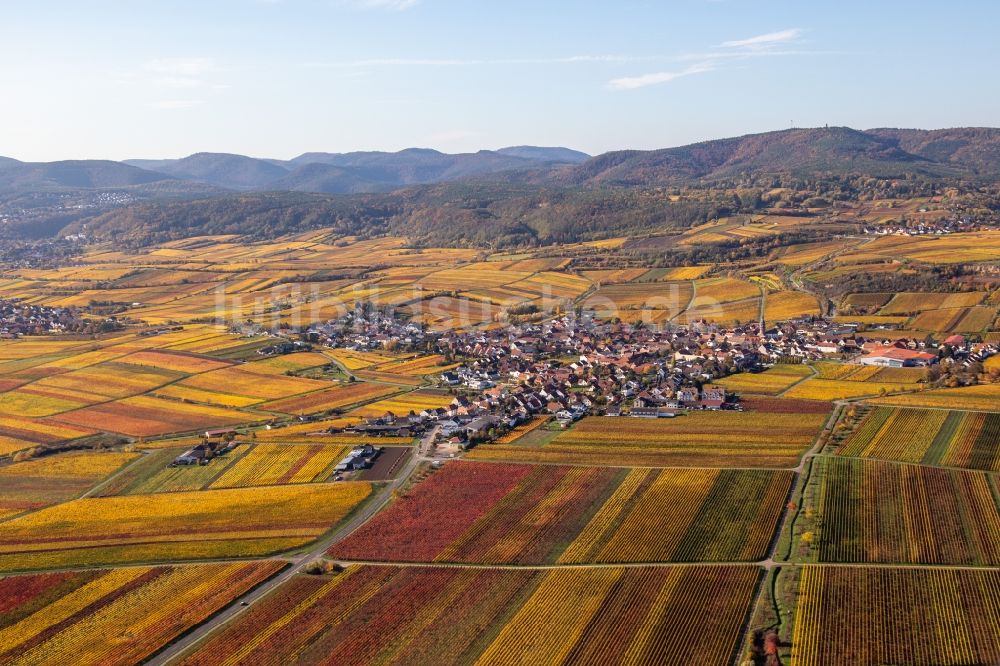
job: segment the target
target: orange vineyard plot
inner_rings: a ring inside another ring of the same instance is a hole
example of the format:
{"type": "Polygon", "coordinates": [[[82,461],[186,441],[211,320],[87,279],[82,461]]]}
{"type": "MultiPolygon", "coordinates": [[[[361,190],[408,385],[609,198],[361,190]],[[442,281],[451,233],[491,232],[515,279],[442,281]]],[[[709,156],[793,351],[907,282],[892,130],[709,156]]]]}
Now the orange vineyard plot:
{"type": "Polygon", "coordinates": [[[758,373],[743,372],[728,376],[715,383],[735,392],[771,395],[776,395],[789,388],[795,384],[812,375],[812,371],[808,365],[786,365],[778,364],[758,373]]]}
{"type": "Polygon", "coordinates": [[[1000,384],[981,384],[972,386],[924,391],[916,393],[878,398],[872,401],[877,404],[910,407],[942,408],[949,409],[963,409],[985,411],[1000,411],[1000,384]]]}
{"type": "Polygon", "coordinates": [[[86,491],[100,481],[136,458],[139,454],[110,452],[76,452],[19,462],[0,468],[0,513],[12,515],[70,499],[86,491]]]}
{"type": "Polygon", "coordinates": [[[304,378],[254,372],[252,364],[245,364],[193,376],[181,382],[181,386],[258,398],[262,400],[274,399],[329,388],[330,384],[326,382],[304,378]]]}
{"type": "Polygon", "coordinates": [[[840,455],[955,467],[1000,471],[1000,413],[994,413],[878,407],[869,412],[838,451],[840,455]]]}
{"type": "Polygon", "coordinates": [[[399,396],[377,401],[352,411],[349,415],[367,417],[380,417],[390,412],[399,416],[405,416],[411,411],[418,413],[424,410],[446,407],[454,400],[454,396],[442,392],[417,390],[399,396]]]}
{"type": "Polygon", "coordinates": [[[193,405],[154,397],[141,396],[109,403],[101,404],[75,411],[64,413],[52,419],[62,423],[138,437],[144,437],[212,428],[266,420],[266,416],[206,405],[193,405]]]}
{"type": "Polygon", "coordinates": [[[819,562],[862,562],[896,564],[1000,565],[1000,510],[996,504],[994,480],[985,473],[843,458],[817,458],[810,492],[814,499],[806,505],[818,515],[814,553],[819,562]]]}
{"type": "Polygon", "coordinates": [[[753,566],[720,566],[543,571],[537,570],[471,570],[455,568],[355,566],[334,577],[299,576],[258,603],[247,613],[202,644],[181,663],[190,666],[262,663],[317,663],[321,661],[347,665],[383,663],[435,666],[472,663],[489,664],[607,663],[726,664],[734,650],[761,571],[753,566]]]}
{"type": "Polygon", "coordinates": [[[228,366],[229,362],[209,357],[187,352],[167,350],[149,350],[135,353],[119,359],[119,363],[142,366],[149,366],[189,374],[199,373],[222,368],[228,366]]]}
{"type": "Polygon", "coordinates": [[[68,664],[103,666],[125,666],[142,662],[178,636],[212,616],[236,598],[280,571],[285,564],[280,562],[249,562],[245,563],[145,567],[42,574],[0,578],[0,662],[13,665],[68,664]]]}
{"type": "Polygon", "coordinates": [[[821,313],[817,297],[805,293],[792,291],[780,291],[768,295],[765,302],[764,317],[766,322],[784,321],[803,316],[817,316],[821,313]]]}
{"type": "Polygon", "coordinates": [[[817,436],[829,412],[829,404],[776,399],[768,403],[761,403],[761,411],[694,412],[671,419],[653,419],[598,417],[588,417],[541,447],[493,444],[476,447],[470,454],[472,459],[597,464],[619,466],[744,466],[775,467],[794,466],[799,457],[817,436]]]}
{"type": "Polygon", "coordinates": [[[317,484],[79,499],[51,507],[0,524],[0,572],[100,564],[258,556],[302,546],[330,529],[370,494],[369,483],[351,482],[335,484],[317,484]]]}
{"type": "Polygon", "coordinates": [[[398,387],[381,384],[358,382],[319,391],[301,396],[280,400],[259,405],[259,409],[290,414],[313,413],[337,409],[394,394],[400,392],[398,387]]]}
{"type": "Polygon", "coordinates": [[[791,485],[791,473],[761,470],[617,470],[597,468],[457,462],[448,464],[330,551],[336,557],[347,560],[416,561],[535,564],[599,562],[750,561],[762,558],[791,485]],[[655,532],[657,539],[643,538],[655,532]]]}
{"type": "Polygon", "coordinates": [[[1000,634],[996,630],[996,619],[1000,614],[1000,571],[987,570],[861,568],[809,566],[803,568],[799,585],[792,643],[792,663],[797,666],[819,666],[829,664],[1000,664],[1000,634]]]}

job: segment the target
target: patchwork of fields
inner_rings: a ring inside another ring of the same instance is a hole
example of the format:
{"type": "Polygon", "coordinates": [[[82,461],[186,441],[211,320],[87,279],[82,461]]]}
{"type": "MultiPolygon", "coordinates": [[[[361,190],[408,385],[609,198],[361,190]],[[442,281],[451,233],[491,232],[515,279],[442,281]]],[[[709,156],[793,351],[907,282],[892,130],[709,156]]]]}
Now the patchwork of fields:
{"type": "Polygon", "coordinates": [[[818,562],[890,563],[1000,566],[1000,508],[997,503],[996,479],[987,473],[834,457],[817,459],[813,473],[816,520],[815,546],[812,555],[818,562]]]}
{"type": "MultiPolygon", "coordinates": [[[[606,316],[651,323],[776,321],[820,313],[819,299],[790,285],[834,281],[857,270],[902,275],[913,261],[955,262],[952,238],[841,239],[780,247],[759,264],[638,267],[628,254],[604,263],[589,261],[632,240],[580,245],[578,256],[494,255],[470,249],[412,248],[391,237],[359,241],[316,232],[269,243],[245,243],[231,237],[185,239],[138,254],[90,250],[63,268],[3,270],[0,295],[43,306],[105,303],[121,315],[168,327],[149,336],[133,330],[93,336],[28,336],[0,344],[0,663],[132,664],[180,647],[171,664],[763,663],[769,648],[791,664],[985,664],[1000,661],[1000,389],[996,383],[926,391],[927,371],[819,362],[733,375],[717,382],[740,395],[743,411],[693,411],[662,419],[587,417],[565,429],[542,415],[497,440],[429,466],[433,448],[409,438],[380,438],[374,443],[411,447],[393,476],[335,482],[335,465],[366,436],[330,433],[369,418],[445,407],[465,389],[435,390],[433,378],[456,365],[450,354],[332,348],[264,358],[256,352],[276,339],[203,322],[263,317],[289,331],[340,315],[364,301],[397,309],[431,330],[501,325],[532,308],[585,306],[606,316]],[[201,465],[169,466],[208,429],[240,428],[236,449],[201,465]],[[260,584],[269,592],[222,623],[218,614],[260,584]],[[834,399],[858,403],[832,428],[834,399]],[[207,621],[205,640],[194,643],[189,632],[207,621]],[[297,575],[272,583],[290,565],[297,575]]],[[[838,303],[841,321],[898,326],[885,336],[963,333],[996,337],[999,295],[976,283],[966,291],[847,294],[838,303]]],[[[716,220],[661,241],[686,246],[773,237],[812,221],[791,216],[716,220]]],[[[997,234],[982,234],[974,256],[1000,259],[997,234]]]]}
{"type": "Polygon", "coordinates": [[[332,661],[341,664],[397,663],[421,665],[476,663],[486,664],[601,663],[726,663],[733,655],[761,570],[752,566],[519,570],[361,566],[332,578],[299,576],[269,596],[182,661],[187,666],[260,663],[261,658],[273,663],[332,661]]]}
{"type": "Polygon", "coordinates": [[[13,665],[74,664],[101,666],[117,665],[126,666],[141,662],[155,653],[165,644],[202,622],[246,592],[284,568],[285,563],[270,561],[223,564],[141,567],[38,574],[0,578],[0,662],[13,665]]]}
{"type": "Polygon", "coordinates": [[[791,654],[793,664],[808,666],[836,663],[869,664],[988,664],[1000,661],[1000,635],[997,631],[995,619],[1000,613],[1000,570],[910,569],[806,566],[802,569],[791,654]]]}
{"type": "Polygon", "coordinates": [[[850,439],[839,450],[840,455],[994,471],[1000,471],[1000,414],[993,413],[878,407],[871,411],[854,431],[850,439]]]}
{"type": "Polygon", "coordinates": [[[818,434],[830,411],[829,403],[788,400],[787,407],[793,411],[784,412],[782,402],[777,400],[763,405],[766,411],[695,412],[669,419],[651,419],[592,417],[584,420],[540,446],[523,446],[516,442],[509,444],[489,444],[473,449],[471,459],[648,467],[691,466],[722,467],[793,467],[818,434]]]}
{"type": "Polygon", "coordinates": [[[196,325],[148,337],[127,333],[84,342],[69,343],[53,338],[9,341],[0,345],[0,457],[32,446],[88,437],[102,431],[141,439],[264,422],[277,418],[347,409],[410,389],[404,384],[421,384],[420,375],[440,372],[440,358],[380,357],[378,361],[403,377],[402,385],[360,381],[346,383],[298,376],[311,370],[332,365],[336,360],[319,353],[301,353],[259,360],[253,353],[261,341],[245,341],[214,326],[196,325]],[[247,359],[227,358],[235,345],[247,359]]]}
{"type": "Polygon", "coordinates": [[[232,452],[214,458],[206,464],[193,466],[170,466],[172,462],[185,448],[165,448],[152,451],[123,471],[101,487],[98,496],[133,495],[204,490],[212,488],[235,488],[327,482],[333,477],[336,464],[349,452],[351,444],[345,443],[315,444],[283,443],[277,444],[262,442],[239,446],[232,452]]]}
{"type": "Polygon", "coordinates": [[[138,454],[114,452],[102,453],[78,452],[54,457],[29,460],[14,463],[0,468],[0,520],[30,510],[34,510],[74,498],[135,459],[138,454]]]}
{"type": "Polygon", "coordinates": [[[370,494],[371,485],[362,481],[332,485],[324,484],[184,492],[77,499],[0,523],[0,572],[138,562],[263,556],[308,544],[333,527],[370,494]]]}
{"type": "Polygon", "coordinates": [[[789,472],[717,470],[617,470],[601,468],[464,463],[450,464],[334,548],[330,554],[343,560],[538,564],[594,562],[753,561],[763,558],[791,484],[789,472]],[[657,539],[643,539],[650,532],[658,535],[657,539]],[[414,541],[414,532],[425,536],[414,541]]]}

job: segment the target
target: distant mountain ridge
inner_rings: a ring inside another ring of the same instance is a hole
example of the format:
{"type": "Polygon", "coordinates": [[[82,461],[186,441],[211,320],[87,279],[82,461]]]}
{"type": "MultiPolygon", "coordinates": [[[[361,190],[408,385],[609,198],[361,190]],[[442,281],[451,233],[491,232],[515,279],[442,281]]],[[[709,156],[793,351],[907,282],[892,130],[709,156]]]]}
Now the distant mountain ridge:
{"type": "Polygon", "coordinates": [[[899,129],[882,128],[870,130],[866,133],[895,142],[901,149],[929,160],[961,166],[978,174],[995,174],[1000,163],[1000,128],[961,128],[937,130],[899,129]]]}
{"type": "Polygon", "coordinates": [[[174,181],[165,191],[205,193],[206,187],[239,192],[278,191],[347,194],[391,192],[402,188],[467,180],[479,183],[525,183],[545,187],[641,187],[734,177],[749,173],[862,174],[887,178],[912,173],[929,177],[1000,177],[1000,128],[960,128],[933,130],[880,128],[862,131],[841,126],[786,130],[713,140],[667,149],[614,151],[593,157],[579,151],[560,147],[517,146],[471,153],[450,154],[431,149],[412,148],[396,152],[367,151],[343,153],[309,152],[289,160],[267,159],[221,153],[197,153],[181,159],[137,159],[115,162],[89,159],[34,164],[0,156],[0,192],[61,188],[124,188],[174,181]]]}
{"type": "Polygon", "coordinates": [[[620,186],[647,186],[663,183],[724,178],[746,173],[860,173],[873,176],[888,177],[910,173],[944,177],[950,176],[1000,174],[1000,130],[936,130],[932,131],[886,130],[860,131],[845,127],[793,129],[704,142],[668,149],[649,151],[617,151],[598,156],[559,175],[563,182],[576,185],[593,184],[620,186]]]}
{"type": "Polygon", "coordinates": [[[388,191],[408,186],[451,181],[509,171],[540,169],[544,170],[581,163],[590,157],[584,153],[568,149],[523,146],[464,154],[448,154],[430,149],[412,148],[397,152],[306,153],[290,160],[261,159],[232,154],[198,153],[179,160],[125,160],[125,164],[166,174],[178,178],[241,191],[283,190],[336,194],[388,191]]]}
{"type": "Polygon", "coordinates": [[[35,188],[101,189],[141,185],[173,179],[168,175],[119,162],[100,160],[72,160],[42,163],[21,162],[7,158],[0,158],[0,189],[35,188]]]}
{"type": "MultiPolygon", "coordinates": [[[[228,189],[241,190],[257,189],[288,174],[286,169],[265,160],[232,154],[218,153],[197,153],[179,160],[159,160],[155,162],[155,169],[160,172],[179,179],[190,180],[228,189]]],[[[126,160],[125,164],[140,166],[133,161],[126,160]]]]}
{"type": "Polygon", "coordinates": [[[428,241],[495,246],[571,241],[689,226],[730,211],[733,198],[719,195],[734,187],[769,188],[772,182],[850,178],[890,180],[913,178],[917,187],[936,188],[949,183],[990,184],[1000,180],[1000,128],[921,130],[884,128],[862,131],[842,127],[785,130],[709,141],[667,149],[614,151],[590,158],[570,149],[523,146],[453,155],[417,147],[397,152],[307,153],[290,160],[261,159],[232,154],[198,153],[179,160],[77,161],[31,163],[0,159],[0,237],[38,238],[60,233],[84,233],[90,238],[127,240],[135,245],[201,232],[261,237],[326,224],[351,235],[391,232],[428,241]],[[705,197],[665,204],[659,187],[702,187],[705,197]]]}

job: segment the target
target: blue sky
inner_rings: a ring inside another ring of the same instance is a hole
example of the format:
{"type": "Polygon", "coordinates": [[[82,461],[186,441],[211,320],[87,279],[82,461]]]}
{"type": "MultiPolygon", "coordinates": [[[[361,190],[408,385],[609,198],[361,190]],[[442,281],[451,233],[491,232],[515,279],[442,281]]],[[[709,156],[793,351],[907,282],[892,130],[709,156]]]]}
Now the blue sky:
{"type": "Polygon", "coordinates": [[[0,12],[0,154],[27,160],[90,158],[179,157],[198,151],[234,152],[287,159],[305,151],[396,150],[414,145],[458,152],[520,144],[565,145],[594,153],[623,148],[649,149],[784,127],[824,125],[925,127],[1000,126],[1000,42],[995,35],[1000,2],[770,0],[503,0],[6,0],[0,12]]]}

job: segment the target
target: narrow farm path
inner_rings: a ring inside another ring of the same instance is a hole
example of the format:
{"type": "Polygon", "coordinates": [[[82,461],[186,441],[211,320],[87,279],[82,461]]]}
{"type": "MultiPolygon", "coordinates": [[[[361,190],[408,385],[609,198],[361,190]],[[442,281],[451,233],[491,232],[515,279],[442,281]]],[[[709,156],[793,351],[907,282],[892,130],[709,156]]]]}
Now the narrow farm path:
{"type": "Polygon", "coordinates": [[[691,295],[687,303],[674,314],[669,320],[672,322],[678,319],[683,314],[691,309],[697,297],[697,280],[690,280],[691,288],[691,295]]]}
{"type": "Polygon", "coordinates": [[[800,384],[805,381],[819,376],[818,372],[813,365],[807,363],[807,366],[810,370],[810,374],[802,377],[776,394],[776,397],[784,397],[787,393],[800,384]]]}
{"type": "MultiPolygon", "coordinates": [[[[407,482],[421,461],[421,456],[411,456],[398,477],[380,488],[368,499],[364,505],[344,522],[303,552],[284,559],[291,564],[286,570],[234,601],[225,609],[150,660],[148,664],[159,665],[171,663],[207,637],[218,628],[242,614],[256,602],[276,588],[292,579],[305,564],[322,557],[333,544],[345,538],[366,523],[386,505],[391,501],[393,492],[407,482]]],[[[432,431],[423,438],[417,451],[424,450],[432,440],[437,431],[432,431]]]]}
{"type": "Polygon", "coordinates": [[[137,452],[140,456],[125,464],[114,473],[97,484],[93,486],[88,490],[79,496],[80,499],[91,497],[113,482],[115,480],[130,470],[135,465],[142,460],[142,458],[148,455],[148,451],[141,450],[137,452]]]}
{"type": "Polygon", "coordinates": [[[761,295],[758,317],[761,333],[766,330],[766,311],[768,290],[765,285],[758,282],[757,285],[761,295]]]}
{"type": "Polygon", "coordinates": [[[857,249],[873,240],[873,238],[858,238],[855,243],[846,244],[835,251],[806,264],[798,267],[787,275],[792,287],[796,290],[816,296],[819,302],[821,315],[831,317],[836,316],[836,304],[822,293],[806,287],[802,275],[843,254],[857,249]]]}

